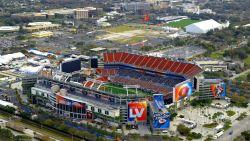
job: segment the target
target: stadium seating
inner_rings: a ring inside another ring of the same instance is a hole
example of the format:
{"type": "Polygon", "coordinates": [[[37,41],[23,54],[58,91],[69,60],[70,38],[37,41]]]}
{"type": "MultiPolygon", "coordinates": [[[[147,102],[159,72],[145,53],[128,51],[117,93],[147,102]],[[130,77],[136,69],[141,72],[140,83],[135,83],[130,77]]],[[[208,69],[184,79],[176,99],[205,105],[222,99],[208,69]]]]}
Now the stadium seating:
{"type": "Polygon", "coordinates": [[[97,73],[103,76],[108,76],[113,75],[117,73],[117,69],[109,69],[97,68],[96,71],[97,73]]]}
{"type": "Polygon", "coordinates": [[[111,82],[120,84],[125,85],[123,84],[128,85],[138,85],[142,88],[148,91],[150,91],[156,93],[161,93],[165,95],[166,97],[166,95],[170,95],[171,93],[171,89],[169,89],[163,86],[159,85],[155,84],[157,83],[149,82],[133,78],[128,78],[116,76],[111,76],[110,78],[111,82]]]}
{"type": "Polygon", "coordinates": [[[108,77],[107,76],[103,76],[96,79],[97,80],[105,82],[108,81],[108,77]]]}
{"type": "Polygon", "coordinates": [[[85,87],[91,88],[94,84],[95,83],[91,81],[87,81],[82,85],[85,87]]]}
{"type": "MultiPolygon", "coordinates": [[[[104,82],[109,81],[113,83],[117,83],[123,85],[138,85],[145,90],[156,93],[162,93],[166,96],[172,96],[171,94],[175,85],[184,81],[200,73],[202,70],[200,67],[194,64],[176,61],[174,61],[169,59],[138,55],[123,52],[119,52],[115,53],[103,53],[105,66],[104,68],[96,68],[96,72],[103,77],[96,79],[104,82]]],[[[92,85],[86,82],[86,86],[92,85]]]]}
{"type": "Polygon", "coordinates": [[[134,54],[119,52],[115,53],[104,53],[104,62],[109,64],[110,63],[122,64],[126,64],[131,66],[137,68],[149,69],[154,71],[163,72],[167,73],[174,74],[186,77],[186,78],[190,78],[200,73],[202,70],[200,67],[194,64],[187,63],[169,60],[164,58],[160,58],[148,56],[142,56],[134,54]]]}
{"type": "Polygon", "coordinates": [[[170,87],[169,88],[173,87],[177,84],[185,80],[181,79],[182,78],[166,78],[159,76],[155,75],[151,75],[135,71],[128,70],[124,69],[120,69],[119,71],[118,69],[117,75],[119,75],[121,77],[125,77],[130,78],[139,79],[143,81],[151,82],[156,83],[160,85],[162,85],[166,87],[170,87]]]}

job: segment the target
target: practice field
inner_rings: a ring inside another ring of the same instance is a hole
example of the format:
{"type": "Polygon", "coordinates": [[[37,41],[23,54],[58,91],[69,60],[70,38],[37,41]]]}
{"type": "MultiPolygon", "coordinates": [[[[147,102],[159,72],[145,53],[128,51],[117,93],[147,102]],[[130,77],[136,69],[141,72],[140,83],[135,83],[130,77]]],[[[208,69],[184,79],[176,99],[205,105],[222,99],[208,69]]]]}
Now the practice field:
{"type": "Polygon", "coordinates": [[[179,28],[184,28],[184,27],[197,22],[200,22],[201,20],[185,19],[182,20],[173,22],[170,22],[165,25],[172,27],[179,28]]]}
{"type": "Polygon", "coordinates": [[[108,29],[106,30],[109,30],[107,34],[98,36],[96,36],[97,40],[108,40],[117,42],[125,44],[132,44],[144,41],[148,37],[155,37],[159,35],[160,33],[157,31],[146,29],[142,29],[133,27],[125,26],[118,26],[120,27],[116,27],[108,29]]]}
{"type": "Polygon", "coordinates": [[[119,26],[108,28],[105,30],[108,32],[118,33],[128,31],[138,30],[138,28],[132,27],[126,25],[122,25],[120,26],[119,26]]]}
{"type": "MultiPolygon", "coordinates": [[[[101,86],[100,90],[102,90],[106,92],[108,92],[114,94],[118,94],[125,95],[127,94],[127,90],[121,86],[117,85],[109,84],[103,84],[105,85],[101,86]]],[[[128,94],[136,94],[136,89],[132,88],[134,89],[131,88],[129,89],[128,90],[128,94]]],[[[138,94],[143,95],[150,95],[150,93],[144,92],[138,89],[138,91],[137,89],[138,94]]]]}

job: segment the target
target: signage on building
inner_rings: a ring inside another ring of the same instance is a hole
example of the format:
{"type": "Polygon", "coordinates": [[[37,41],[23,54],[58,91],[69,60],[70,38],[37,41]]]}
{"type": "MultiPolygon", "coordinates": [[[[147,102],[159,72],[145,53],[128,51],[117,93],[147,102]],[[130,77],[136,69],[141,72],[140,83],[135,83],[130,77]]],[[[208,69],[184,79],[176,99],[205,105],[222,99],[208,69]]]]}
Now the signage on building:
{"type": "Polygon", "coordinates": [[[132,102],[128,103],[128,121],[131,122],[142,122],[147,120],[147,105],[146,101],[142,102],[132,102]]]}

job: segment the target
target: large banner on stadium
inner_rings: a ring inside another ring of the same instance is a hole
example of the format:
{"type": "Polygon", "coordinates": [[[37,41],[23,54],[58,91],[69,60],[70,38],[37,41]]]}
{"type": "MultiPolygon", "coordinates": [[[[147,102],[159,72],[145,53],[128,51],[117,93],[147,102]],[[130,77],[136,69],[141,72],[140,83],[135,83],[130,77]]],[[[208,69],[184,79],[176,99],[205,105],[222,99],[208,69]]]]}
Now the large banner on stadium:
{"type": "Polygon", "coordinates": [[[68,99],[65,98],[59,95],[57,95],[56,98],[56,103],[59,104],[66,105],[72,107],[73,106],[75,108],[85,108],[85,104],[78,102],[68,99]]]}
{"type": "Polygon", "coordinates": [[[161,109],[165,108],[164,102],[164,98],[163,94],[154,94],[153,96],[153,100],[155,107],[159,108],[157,109],[161,109]]]}
{"type": "Polygon", "coordinates": [[[128,103],[128,121],[131,122],[142,122],[147,120],[147,105],[146,101],[142,102],[132,102],[128,103]]]}
{"type": "Polygon", "coordinates": [[[155,129],[168,129],[170,126],[170,113],[168,112],[166,113],[153,113],[153,125],[155,129]]]}
{"type": "Polygon", "coordinates": [[[211,84],[210,87],[212,93],[214,97],[219,97],[217,98],[221,97],[225,97],[226,95],[226,84],[224,83],[221,83],[217,84],[211,84]]]}
{"type": "Polygon", "coordinates": [[[186,81],[176,85],[174,88],[173,93],[173,102],[176,102],[185,97],[191,96],[192,94],[192,82],[191,84],[190,80],[188,80],[186,81]]]}

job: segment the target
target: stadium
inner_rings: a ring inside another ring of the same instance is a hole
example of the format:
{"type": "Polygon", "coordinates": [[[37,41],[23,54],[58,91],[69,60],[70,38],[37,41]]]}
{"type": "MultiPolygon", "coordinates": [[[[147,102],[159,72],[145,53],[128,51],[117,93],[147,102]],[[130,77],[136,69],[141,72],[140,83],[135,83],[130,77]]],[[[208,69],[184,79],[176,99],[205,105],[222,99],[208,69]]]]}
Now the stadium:
{"type": "Polygon", "coordinates": [[[60,66],[60,70],[45,70],[41,71],[36,84],[31,90],[32,95],[35,102],[53,109],[57,114],[76,119],[86,119],[92,121],[103,123],[107,123],[108,125],[117,126],[124,124],[136,124],[139,122],[151,122],[147,117],[150,111],[158,111],[151,114],[157,114],[158,120],[161,112],[165,112],[161,115],[168,115],[164,105],[166,105],[180,102],[182,99],[191,95],[193,90],[193,78],[202,72],[202,69],[198,66],[191,63],[163,58],[154,57],[124,52],[105,52],[97,58],[90,59],[90,63],[88,71],[92,72],[86,75],[81,67],[81,62],[79,58],[71,61],[62,62],[60,66]],[[160,95],[157,99],[154,98],[155,94],[160,95]],[[148,107],[156,110],[144,110],[148,107]]]}

